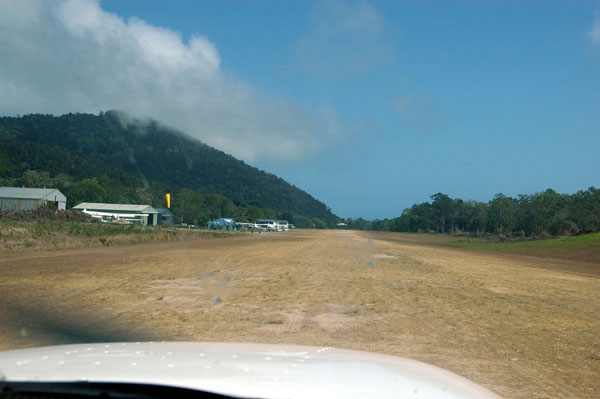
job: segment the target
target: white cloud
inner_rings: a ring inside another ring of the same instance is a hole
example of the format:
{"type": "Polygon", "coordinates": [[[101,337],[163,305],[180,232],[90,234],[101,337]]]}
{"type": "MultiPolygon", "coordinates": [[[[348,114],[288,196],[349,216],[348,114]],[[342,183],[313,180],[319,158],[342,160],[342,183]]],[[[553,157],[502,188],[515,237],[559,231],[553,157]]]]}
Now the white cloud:
{"type": "Polygon", "coordinates": [[[373,68],[389,65],[394,59],[394,50],[387,37],[393,32],[382,14],[370,4],[360,2],[352,3],[336,0],[320,2],[313,11],[310,30],[297,44],[293,60],[295,70],[324,79],[349,78],[359,75],[373,68]]]}
{"type": "Polygon", "coordinates": [[[591,30],[589,33],[591,39],[593,43],[598,44],[600,44],[600,17],[597,17],[591,30]]]}
{"type": "Polygon", "coordinates": [[[312,153],[338,133],[338,126],[330,114],[322,115],[306,110],[290,100],[266,96],[253,86],[231,78],[220,67],[221,60],[217,47],[202,35],[193,35],[186,43],[178,33],[168,29],[154,26],[134,17],[126,21],[120,16],[103,11],[96,0],[23,1],[19,0],[2,0],[0,7],[0,113],[6,115],[33,113],[97,112],[110,109],[120,109],[139,117],[151,117],[181,130],[209,144],[250,162],[263,160],[276,161],[299,159],[312,153]]]}

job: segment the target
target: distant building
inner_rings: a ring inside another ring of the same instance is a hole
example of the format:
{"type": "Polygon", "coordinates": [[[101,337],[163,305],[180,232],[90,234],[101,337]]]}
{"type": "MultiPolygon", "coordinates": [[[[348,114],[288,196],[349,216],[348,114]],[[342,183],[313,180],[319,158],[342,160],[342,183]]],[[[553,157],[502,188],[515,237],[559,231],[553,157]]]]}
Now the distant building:
{"type": "Polygon", "coordinates": [[[237,230],[237,225],[234,220],[235,219],[229,218],[221,218],[208,222],[207,226],[208,230],[237,230]]]}
{"type": "Polygon", "coordinates": [[[166,225],[170,225],[174,224],[174,214],[171,212],[166,208],[154,208],[159,214],[158,224],[166,225]]]}
{"type": "Polygon", "coordinates": [[[161,215],[156,209],[149,205],[121,204],[93,203],[86,203],[84,202],[72,208],[79,210],[103,222],[109,222],[122,220],[137,224],[154,226],[158,224],[161,215]]]}
{"type": "Polygon", "coordinates": [[[60,210],[65,210],[66,206],[66,196],[57,189],[35,188],[0,187],[0,211],[5,212],[12,211],[35,210],[41,207],[48,206],[54,206],[60,210]]]}

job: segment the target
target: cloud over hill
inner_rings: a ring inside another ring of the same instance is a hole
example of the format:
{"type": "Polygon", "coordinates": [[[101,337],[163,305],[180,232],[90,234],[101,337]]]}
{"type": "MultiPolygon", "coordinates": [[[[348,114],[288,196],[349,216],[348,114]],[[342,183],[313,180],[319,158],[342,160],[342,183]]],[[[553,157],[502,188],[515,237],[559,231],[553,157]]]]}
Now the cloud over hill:
{"type": "Polygon", "coordinates": [[[318,113],[304,108],[290,100],[266,95],[251,85],[230,76],[222,68],[218,49],[207,37],[197,34],[185,39],[178,32],[155,26],[136,18],[125,20],[119,16],[104,11],[96,0],[22,1],[9,0],[0,2],[0,87],[0,114],[7,115],[34,113],[97,112],[110,109],[120,109],[139,117],[150,117],[162,121],[250,163],[262,160],[283,161],[301,159],[317,150],[337,135],[339,130],[336,116],[330,112],[318,113]]]}

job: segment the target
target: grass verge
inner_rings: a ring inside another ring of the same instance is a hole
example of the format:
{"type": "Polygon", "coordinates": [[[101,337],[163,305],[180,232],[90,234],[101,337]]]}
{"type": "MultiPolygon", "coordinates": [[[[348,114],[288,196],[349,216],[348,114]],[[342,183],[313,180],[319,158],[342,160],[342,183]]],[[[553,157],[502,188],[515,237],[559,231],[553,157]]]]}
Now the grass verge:
{"type": "Polygon", "coordinates": [[[212,232],[197,230],[190,230],[159,226],[150,227],[146,226],[105,224],[66,220],[44,220],[32,221],[10,220],[0,220],[0,251],[38,250],[101,246],[136,244],[152,241],[167,241],[183,237],[190,238],[215,238],[232,236],[232,232],[212,232]]]}
{"type": "Polygon", "coordinates": [[[441,242],[441,245],[458,248],[518,254],[536,256],[575,259],[600,262],[600,233],[593,233],[576,236],[517,242],[495,242],[482,238],[472,238],[458,237],[441,242]]]}

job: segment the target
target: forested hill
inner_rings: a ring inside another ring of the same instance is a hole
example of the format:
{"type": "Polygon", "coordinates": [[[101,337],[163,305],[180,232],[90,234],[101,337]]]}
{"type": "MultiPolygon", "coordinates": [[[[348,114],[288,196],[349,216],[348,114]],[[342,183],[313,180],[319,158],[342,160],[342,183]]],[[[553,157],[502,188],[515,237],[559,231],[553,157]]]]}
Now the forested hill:
{"type": "Polygon", "coordinates": [[[172,129],[167,128],[156,122],[136,123],[122,123],[122,114],[115,111],[97,114],[69,114],[57,117],[49,115],[28,115],[21,117],[0,117],[0,185],[44,185],[57,187],[66,191],[70,207],[81,201],[151,203],[155,206],[164,206],[164,192],[171,192],[174,196],[175,213],[183,209],[184,221],[201,223],[213,217],[235,216],[239,218],[278,217],[289,219],[300,225],[332,225],[336,219],[328,207],[305,192],[274,175],[260,170],[172,129]]]}

